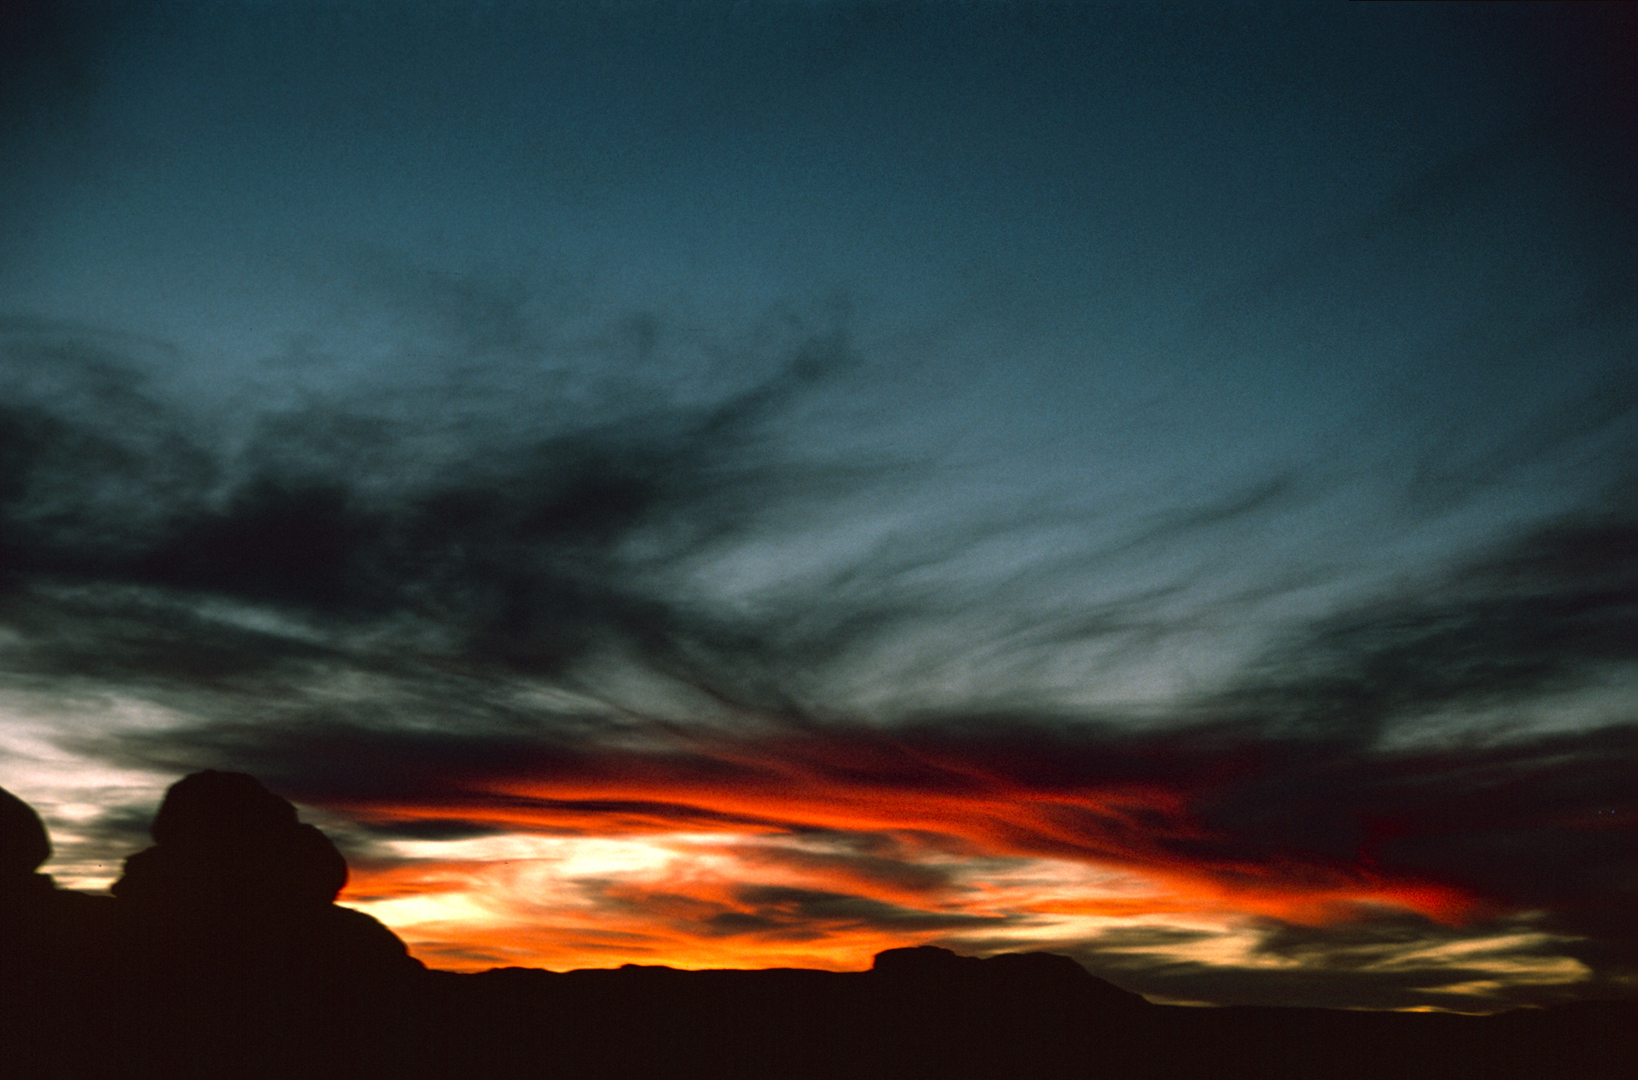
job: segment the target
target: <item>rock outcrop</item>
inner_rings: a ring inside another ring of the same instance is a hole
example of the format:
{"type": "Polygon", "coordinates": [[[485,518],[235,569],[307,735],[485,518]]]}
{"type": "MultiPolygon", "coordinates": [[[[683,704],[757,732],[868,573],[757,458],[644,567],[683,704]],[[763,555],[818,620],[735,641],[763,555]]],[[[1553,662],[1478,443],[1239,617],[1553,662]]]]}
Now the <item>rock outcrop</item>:
{"type": "Polygon", "coordinates": [[[52,853],[47,834],[36,812],[29,806],[10,792],[0,787],[0,888],[9,888],[34,875],[36,870],[52,853]]]}
{"type": "Polygon", "coordinates": [[[323,832],[298,820],[294,806],[245,774],[202,771],[171,787],[150,830],[156,844],[131,856],[108,898],[57,890],[50,878],[35,871],[50,854],[49,840],[35,811],[7,792],[0,799],[0,1026],[0,1075],[7,1077],[161,1077],[355,1077],[375,1073],[413,977],[425,971],[394,934],[370,916],[333,904],[347,877],[346,861],[323,832]]]}
{"type": "Polygon", "coordinates": [[[12,981],[24,973],[33,978],[80,968],[105,956],[112,943],[114,911],[110,900],[56,888],[52,878],[36,871],[52,854],[46,829],[34,810],[10,792],[0,788],[0,967],[12,981]]]}
{"type": "Polygon", "coordinates": [[[50,876],[36,872],[52,852],[46,831],[35,811],[11,793],[0,788],[0,1076],[101,1074],[113,1060],[103,1044],[71,1056],[72,1068],[42,1070],[38,1065],[65,1046],[84,1042],[86,1021],[103,1018],[112,995],[113,960],[118,942],[114,900],[58,889],[50,876]]]}
{"type": "Polygon", "coordinates": [[[1147,1009],[1151,1004],[1140,995],[1126,991],[1093,975],[1070,957],[1042,952],[1004,953],[985,959],[962,956],[942,947],[924,946],[885,950],[874,958],[872,972],[889,985],[922,988],[921,992],[997,995],[1016,1001],[1038,998],[1055,1006],[1069,1004],[1075,1008],[1120,1009],[1147,1009]]]}
{"type": "Polygon", "coordinates": [[[347,881],[347,865],[333,843],[313,825],[299,823],[294,806],[246,774],[208,771],[187,776],[170,788],[150,830],[156,844],[130,857],[113,888],[135,948],[157,964],[162,958],[173,974],[208,981],[240,969],[256,971],[259,979],[368,981],[398,977],[420,968],[397,937],[373,918],[332,903],[347,881]]]}

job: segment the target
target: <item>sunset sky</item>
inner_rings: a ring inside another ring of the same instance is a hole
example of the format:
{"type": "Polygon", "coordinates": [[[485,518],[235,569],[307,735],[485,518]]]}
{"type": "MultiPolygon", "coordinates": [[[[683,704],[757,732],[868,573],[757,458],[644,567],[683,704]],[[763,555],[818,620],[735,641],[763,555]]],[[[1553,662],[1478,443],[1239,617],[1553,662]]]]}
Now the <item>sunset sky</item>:
{"type": "Polygon", "coordinates": [[[343,902],[380,917],[432,967],[866,967],[879,949],[928,942],[971,954],[1045,948],[1156,1001],[1477,1010],[1638,992],[1638,407],[1638,92],[1633,5],[792,3],[20,3],[0,27],[0,780],[47,819],[59,885],[100,891],[139,847],[166,785],[201,767],[251,772],[338,840],[354,868],[343,902]]]}

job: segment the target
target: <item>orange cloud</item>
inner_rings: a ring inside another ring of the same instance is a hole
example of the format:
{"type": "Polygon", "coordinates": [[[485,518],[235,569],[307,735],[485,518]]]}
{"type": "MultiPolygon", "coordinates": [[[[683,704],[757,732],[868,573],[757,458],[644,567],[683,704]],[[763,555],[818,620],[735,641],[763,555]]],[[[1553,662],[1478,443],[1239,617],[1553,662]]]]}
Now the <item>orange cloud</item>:
{"type": "Polygon", "coordinates": [[[343,898],[348,903],[366,902],[398,897],[466,891],[481,881],[488,866],[486,862],[467,860],[413,860],[391,864],[375,864],[351,865],[343,898]]]}
{"type": "MultiPolygon", "coordinates": [[[[833,968],[860,967],[881,948],[937,939],[986,920],[1036,921],[1074,917],[1125,918],[1168,915],[1267,916],[1310,926],[1333,924],[1379,909],[1407,910],[1453,925],[1486,910],[1480,899],[1453,885],[1388,871],[1363,852],[1350,859],[1315,851],[1272,849],[1208,826],[1198,807],[1249,765],[1229,757],[1168,762],[1152,776],[1108,775],[1056,763],[1048,747],[981,756],[879,735],[845,738],[815,736],[592,752],[541,770],[462,777],[435,797],[333,807],[378,825],[452,819],[516,833],[566,837],[689,837],[688,847],[663,869],[576,884],[580,899],[543,904],[518,898],[519,909],[485,924],[432,921],[409,935],[428,962],[467,968],[506,963],[589,966],[615,959],[689,966],[791,963],[833,968]],[[1126,872],[1142,884],[1136,895],[1066,894],[1066,888],[990,887],[974,863],[995,860],[1051,861],[1126,872]],[[823,845],[785,842],[817,835],[823,845]]],[[[362,901],[438,893],[504,894],[491,866],[470,862],[415,862],[363,871],[347,895],[362,901]]]]}

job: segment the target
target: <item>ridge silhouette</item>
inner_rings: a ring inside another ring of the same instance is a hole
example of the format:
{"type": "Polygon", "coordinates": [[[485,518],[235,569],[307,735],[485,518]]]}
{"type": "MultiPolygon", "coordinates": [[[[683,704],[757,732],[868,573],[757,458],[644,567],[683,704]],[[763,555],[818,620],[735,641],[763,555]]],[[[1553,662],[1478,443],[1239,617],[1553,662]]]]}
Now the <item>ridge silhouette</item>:
{"type": "Polygon", "coordinates": [[[642,1078],[1066,1078],[1137,1080],[1180,1078],[1376,1080],[1615,1077],[1638,1061],[1638,1005],[1601,1001],[1485,1017],[1268,1008],[1193,1009],[1156,1005],[1098,978],[1069,957],[1033,952],[974,958],[929,946],[885,950],[868,971],[686,971],[646,966],[560,973],[514,967],[467,975],[428,970],[376,919],[333,904],[348,877],[345,860],[323,832],[298,820],[294,806],[246,774],[208,771],[189,775],[170,787],[151,827],[154,845],[130,856],[108,897],[59,890],[38,868],[51,854],[50,840],[34,809],[0,788],[0,1078],[355,1078],[560,1076],[583,1080],[642,1078]]]}

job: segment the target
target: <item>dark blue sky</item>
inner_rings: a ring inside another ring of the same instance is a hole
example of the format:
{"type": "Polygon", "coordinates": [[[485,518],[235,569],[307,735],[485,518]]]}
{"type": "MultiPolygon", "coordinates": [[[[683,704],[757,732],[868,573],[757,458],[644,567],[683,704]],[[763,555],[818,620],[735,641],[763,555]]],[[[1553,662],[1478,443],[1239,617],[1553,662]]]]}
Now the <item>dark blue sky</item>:
{"type": "MultiPolygon", "coordinates": [[[[626,801],[647,784],[679,823],[746,811],[742,768],[766,774],[793,733],[870,757],[881,738],[924,764],[1001,776],[1017,798],[1135,799],[1160,818],[1008,837],[914,805],[899,831],[815,804],[788,820],[717,824],[777,838],[834,828],[828,859],[945,828],[943,847],[892,849],[906,866],[933,858],[970,893],[1007,858],[1132,870],[1211,912],[1180,931],[1151,903],[1148,942],[1002,905],[996,932],[869,911],[880,940],[940,940],[970,949],[1047,942],[1175,999],[1433,1004],[1629,989],[1634,955],[1596,897],[1630,888],[1632,785],[1606,765],[1632,761],[1633,142],[1632,6],[1005,4],[42,4],[13,15],[0,101],[0,781],[38,804],[57,830],[63,880],[106,881],[154,793],[179,771],[209,765],[254,771],[386,862],[403,856],[378,808],[443,807],[537,783],[626,801]],[[1370,934],[1366,907],[1392,923],[1362,948],[1467,937],[1525,967],[1407,977],[1398,958],[1335,985],[1273,979],[1311,970],[1325,925],[1370,934]],[[1254,863],[1285,888],[1322,878],[1325,909],[1251,898],[1254,863]],[[1559,892],[1525,880],[1572,851],[1579,867],[1559,892]],[[1490,810],[1456,822],[1427,784],[1490,810]],[[588,763],[627,751],[659,756],[641,768],[588,763]],[[1248,764],[1230,780],[1206,767],[1217,753],[1248,764]]],[[[797,904],[761,937],[659,935],[667,893],[650,883],[648,959],[754,963],[808,932],[813,962],[852,963],[838,923],[797,904]]],[[[787,784],[828,790],[835,771],[794,750],[787,784]]],[[[598,835],[541,809],[517,834],[598,835]]],[[[749,784],[774,805],[803,803],[790,787],[749,784]]],[[[562,945],[562,934],[524,959],[593,956],[562,945]]],[[[867,787],[933,783],[888,769],[867,787]]],[[[764,911],[731,888],[708,902],[764,911]]],[[[934,888],[918,911],[965,904],[934,888]]],[[[637,835],[626,807],[605,831],[637,835]]]]}

